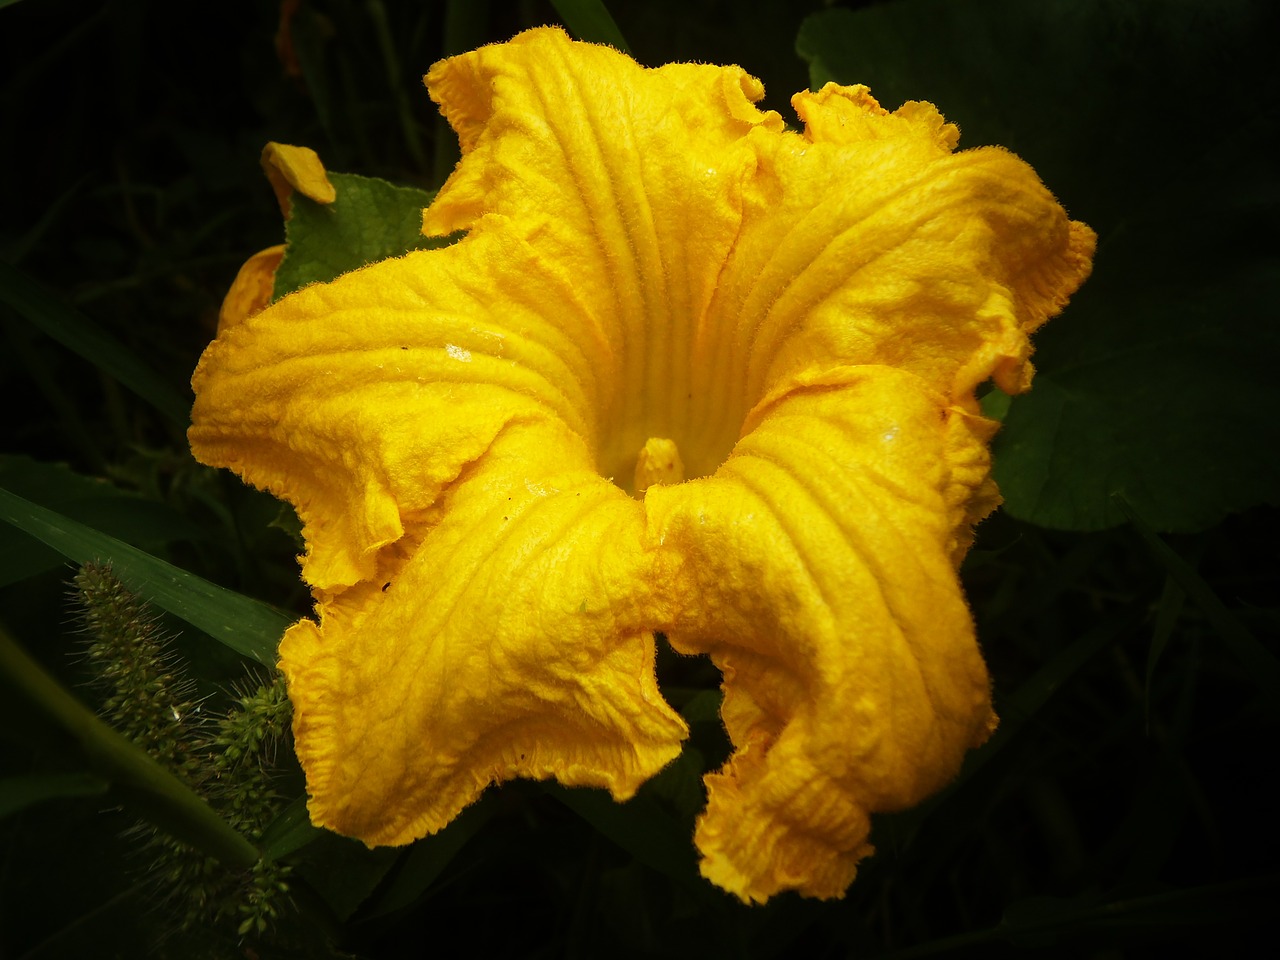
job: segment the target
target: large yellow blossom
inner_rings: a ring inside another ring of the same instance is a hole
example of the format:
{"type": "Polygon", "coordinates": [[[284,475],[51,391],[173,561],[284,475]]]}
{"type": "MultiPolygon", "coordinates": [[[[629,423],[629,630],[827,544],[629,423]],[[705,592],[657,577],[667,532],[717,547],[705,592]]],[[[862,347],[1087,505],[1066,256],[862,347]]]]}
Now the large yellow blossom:
{"type": "Polygon", "coordinates": [[[680,752],[687,725],[663,700],[654,677],[654,631],[684,653],[708,653],[723,673],[723,718],[736,752],[708,781],[709,800],[695,833],[706,877],[748,901],[791,888],[816,897],[842,896],[868,846],[869,813],[911,806],[946,782],[994,726],[987,676],[956,572],[973,524],[997,504],[975,387],[989,378],[1011,393],[1030,385],[1028,333],[1058,310],[1087,273],[1094,235],[1067,216],[1026,164],[997,147],[953,153],[959,132],[925,102],[885,112],[863,87],[831,86],[793,98],[804,132],[755,107],[763,88],[740,68],[682,64],[647,70],[616,51],[543,28],[435,65],[426,84],[461,140],[463,159],[423,218],[426,234],[466,233],[454,246],[395,258],[300,291],[224,332],[200,361],[190,440],[196,455],[292,502],[305,525],[303,568],[319,617],[294,624],[280,644],[314,822],[374,844],[402,844],[442,828],[491,783],[519,776],[604,787],[623,800],[680,752]]]}

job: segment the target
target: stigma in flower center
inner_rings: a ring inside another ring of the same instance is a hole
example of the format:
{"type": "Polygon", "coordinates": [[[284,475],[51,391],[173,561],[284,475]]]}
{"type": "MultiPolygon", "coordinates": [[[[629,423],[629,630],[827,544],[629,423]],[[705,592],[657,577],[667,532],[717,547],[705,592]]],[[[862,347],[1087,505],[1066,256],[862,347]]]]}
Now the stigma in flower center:
{"type": "Polygon", "coordinates": [[[634,473],[634,491],[636,497],[642,497],[650,486],[661,484],[672,485],[684,481],[684,466],[676,443],[672,439],[654,437],[647,440],[638,455],[634,473]]]}

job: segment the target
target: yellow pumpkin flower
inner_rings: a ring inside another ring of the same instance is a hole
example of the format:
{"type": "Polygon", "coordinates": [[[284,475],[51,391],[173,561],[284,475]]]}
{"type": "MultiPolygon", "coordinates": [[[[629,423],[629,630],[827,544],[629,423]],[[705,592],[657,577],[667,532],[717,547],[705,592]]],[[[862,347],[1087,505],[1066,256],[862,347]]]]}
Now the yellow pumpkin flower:
{"type": "Polygon", "coordinates": [[[315,594],[317,619],[297,622],[280,643],[314,822],[373,844],[403,844],[442,828],[490,784],[519,776],[607,788],[620,801],[679,753],[687,725],[664,701],[654,678],[654,631],[683,653],[707,653],[723,673],[723,716],[735,753],[707,782],[709,800],[695,833],[705,877],[749,902],[792,888],[814,897],[841,897],[869,848],[869,814],[908,807],[943,785],[995,725],[985,669],[956,571],[976,522],[997,504],[986,445],[996,426],[981,416],[973,390],[989,378],[1011,393],[1030,385],[1028,333],[1059,309],[1089,271],[1093,232],[1070,220],[1027,165],[998,147],[953,153],[959,132],[925,102],[885,112],[863,87],[831,86],[793,98],[804,132],[755,107],[763,87],[738,67],[680,64],[646,70],[623,54],[545,27],[434,65],[426,84],[461,140],[463,159],[423,217],[427,235],[466,234],[452,247],[407,254],[301,290],[224,332],[199,362],[190,441],[195,455],[293,503],[304,525],[303,575],[315,594]]]}

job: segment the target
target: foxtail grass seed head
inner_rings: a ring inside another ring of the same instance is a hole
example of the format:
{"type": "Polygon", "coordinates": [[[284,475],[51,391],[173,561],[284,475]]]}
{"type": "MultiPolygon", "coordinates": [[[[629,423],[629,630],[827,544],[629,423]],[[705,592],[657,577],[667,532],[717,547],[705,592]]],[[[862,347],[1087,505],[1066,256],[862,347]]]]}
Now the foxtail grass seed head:
{"type": "MultiPolygon", "coordinates": [[[[194,682],[173,650],[173,638],[165,632],[156,613],[118,579],[107,564],[87,563],[73,578],[71,594],[85,638],[84,656],[103,695],[101,711],[105,719],[187,783],[234,828],[255,843],[284,803],[272,780],[281,742],[289,736],[291,712],[283,676],[247,679],[233,689],[232,708],[215,720],[202,713],[194,682]]],[[[184,932],[234,923],[236,937],[260,939],[269,936],[273,923],[291,910],[288,880],[292,867],[279,861],[260,861],[249,871],[234,871],[196,848],[176,840],[143,822],[134,830],[150,853],[148,873],[170,903],[175,925],[184,932]]]]}

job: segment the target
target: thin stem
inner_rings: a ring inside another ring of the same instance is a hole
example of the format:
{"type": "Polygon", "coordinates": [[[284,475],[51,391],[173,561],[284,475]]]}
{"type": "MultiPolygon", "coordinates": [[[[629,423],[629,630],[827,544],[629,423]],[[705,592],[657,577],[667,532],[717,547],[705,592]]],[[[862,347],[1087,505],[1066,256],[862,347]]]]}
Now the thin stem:
{"type": "Polygon", "coordinates": [[[231,867],[250,868],[260,859],[257,849],[218,815],[200,797],[140,748],[96,717],[21,649],[5,630],[0,627],[0,674],[35,706],[79,742],[93,770],[106,778],[124,799],[144,808],[148,818],[178,839],[188,843],[231,867]]]}

